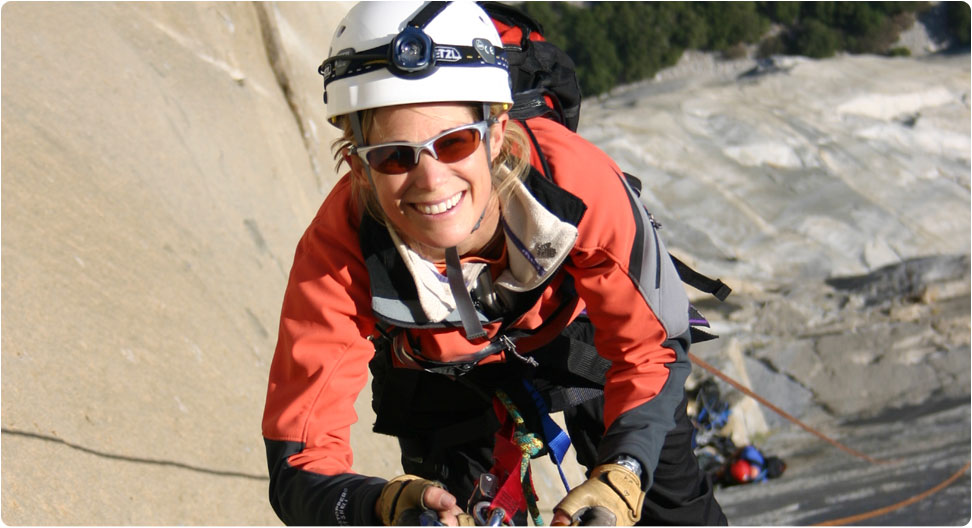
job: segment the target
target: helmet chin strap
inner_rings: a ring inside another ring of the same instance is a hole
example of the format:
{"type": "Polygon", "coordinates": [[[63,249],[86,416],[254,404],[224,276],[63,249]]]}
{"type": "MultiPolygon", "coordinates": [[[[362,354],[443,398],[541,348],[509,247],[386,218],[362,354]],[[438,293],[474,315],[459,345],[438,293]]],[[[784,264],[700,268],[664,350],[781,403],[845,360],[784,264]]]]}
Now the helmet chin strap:
{"type": "MultiPolygon", "coordinates": [[[[486,158],[489,174],[490,172],[490,181],[492,181],[492,165],[490,127],[487,127],[487,137],[483,138],[483,140],[485,147],[486,158]]],[[[470,233],[472,233],[479,229],[481,223],[484,218],[489,206],[489,200],[487,200],[482,212],[470,233]]],[[[490,104],[484,102],[482,105],[483,119],[489,124],[491,120],[490,109],[490,104]]]]}
{"type": "MultiPolygon", "coordinates": [[[[481,323],[462,274],[461,264],[456,246],[445,249],[446,267],[446,273],[451,292],[456,303],[456,307],[462,323],[465,336],[469,341],[486,337],[486,332],[481,323]]],[[[360,119],[358,111],[348,115],[354,139],[357,145],[365,145],[360,119]]],[[[491,150],[489,132],[487,128],[487,137],[483,138],[485,145],[487,163],[490,174],[492,170],[491,150]]],[[[362,163],[364,169],[373,191],[377,191],[370,167],[367,163],[362,163]]],[[[478,230],[490,204],[488,200],[470,234],[478,230]]],[[[490,117],[490,107],[489,103],[483,103],[483,119],[488,121],[490,117]]]]}

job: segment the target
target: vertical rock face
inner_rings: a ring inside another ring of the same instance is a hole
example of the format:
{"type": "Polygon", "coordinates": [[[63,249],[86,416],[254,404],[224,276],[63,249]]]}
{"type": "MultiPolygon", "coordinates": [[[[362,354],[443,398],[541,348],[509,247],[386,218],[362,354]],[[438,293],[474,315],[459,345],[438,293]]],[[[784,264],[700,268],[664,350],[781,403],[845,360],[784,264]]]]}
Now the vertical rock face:
{"type": "MultiPolygon", "coordinates": [[[[337,177],[329,147],[337,132],[325,122],[317,66],[348,3],[7,3],[2,10],[2,334],[2,518],[8,524],[277,524],[269,505],[260,422],[279,309],[296,242],[337,177]]],[[[645,181],[645,201],[662,224],[669,247],[705,272],[725,278],[738,293],[727,310],[709,314],[726,339],[697,352],[724,359],[719,347],[733,339],[753,382],[789,395],[790,408],[802,416],[856,414],[907,395],[909,404],[934,391],[952,397],[968,393],[968,264],[969,242],[969,69],[966,57],[921,59],[843,58],[827,61],[787,61],[737,78],[754,63],[713,64],[685,78],[670,72],[655,81],[623,89],[601,103],[585,102],[581,131],[645,181]],[[910,259],[945,254],[959,260],[914,261],[910,259]],[[876,384],[843,383],[847,375],[876,384]]],[[[373,435],[368,393],[358,403],[360,421],[352,430],[356,471],[390,478],[400,471],[395,441],[373,435]]],[[[536,483],[548,508],[561,492],[555,470],[541,460],[536,483]]],[[[568,476],[575,485],[583,474],[571,466],[568,476]]]]}
{"type": "Polygon", "coordinates": [[[332,31],[348,7],[344,4],[145,3],[5,4],[2,15],[2,176],[3,520],[12,524],[276,524],[268,505],[260,421],[281,299],[296,242],[335,179],[328,146],[335,133],[324,122],[317,65],[326,55],[332,31]]]}

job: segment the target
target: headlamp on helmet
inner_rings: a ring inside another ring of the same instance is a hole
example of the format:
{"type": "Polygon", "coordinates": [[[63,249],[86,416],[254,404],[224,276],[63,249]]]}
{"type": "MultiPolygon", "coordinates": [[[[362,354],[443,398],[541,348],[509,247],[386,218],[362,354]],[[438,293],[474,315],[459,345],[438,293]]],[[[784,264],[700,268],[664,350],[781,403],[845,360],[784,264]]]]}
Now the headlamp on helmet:
{"type": "Polygon", "coordinates": [[[392,65],[399,70],[410,73],[424,70],[433,64],[432,50],[433,46],[432,40],[420,29],[410,26],[399,33],[391,43],[390,58],[392,65]]]}
{"type": "Polygon", "coordinates": [[[328,101],[326,95],[327,85],[334,81],[384,68],[400,78],[421,78],[432,74],[436,68],[443,65],[472,67],[485,66],[498,67],[508,72],[508,61],[502,50],[497,54],[496,49],[487,39],[477,38],[473,40],[470,46],[456,45],[436,45],[428,35],[419,28],[408,26],[393,39],[389,44],[356,54],[353,49],[342,50],[321,64],[318,71],[324,77],[325,103],[328,101]]]}

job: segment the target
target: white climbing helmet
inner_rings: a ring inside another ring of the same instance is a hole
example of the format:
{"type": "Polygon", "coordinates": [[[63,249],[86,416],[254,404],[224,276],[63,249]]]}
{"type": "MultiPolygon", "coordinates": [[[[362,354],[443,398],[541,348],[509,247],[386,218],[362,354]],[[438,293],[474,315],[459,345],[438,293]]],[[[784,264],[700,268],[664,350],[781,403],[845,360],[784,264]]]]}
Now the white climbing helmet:
{"type": "Polygon", "coordinates": [[[459,1],[455,2],[360,2],[352,8],[338,26],[332,39],[328,57],[320,66],[319,73],[324,76],[324,98],[327,118],[334,124],[337,117],[362,110],[402,104],[455,101],[513,104],[508,67],[500,38],[488,15],[475,2],[459,1]]]}

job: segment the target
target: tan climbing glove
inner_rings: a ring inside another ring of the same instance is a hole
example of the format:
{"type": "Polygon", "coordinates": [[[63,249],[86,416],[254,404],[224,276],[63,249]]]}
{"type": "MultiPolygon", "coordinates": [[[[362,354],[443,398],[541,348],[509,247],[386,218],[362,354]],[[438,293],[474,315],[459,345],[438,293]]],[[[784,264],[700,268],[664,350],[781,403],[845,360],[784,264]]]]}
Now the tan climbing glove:
{"type": "Polygon", "coordinates": [[[572,525],[631,526],[640,519],[645,493],[641,488],[640,478],[631,470],[618,464],[605,464],[595,468],[588,479],[583,483],[571,490],[554,510],[560,510],[571,518],[572,525]]]}
{"type": "Polygon", "coordinates": [[[427,509],[423,501],[424,492],[429,487],[436,487],[443,488],[442,484],[424,479],[413,475],[403,475],[390,480],[383,488],[376,505],[376,511],[383,524],[387,526],[409,524],[411,520],[417,520],[417,516],[423,510],[427,509]]]}
{"type": "MultiPolygon", "coordinates": [[[[413,475],[403,475],[393,479],[384,486],[375,507],[378,515],[384,525],[388,526],[397,525],[416,526],[420,524],[420,515],[433,515],[434,519],[438,519],[438,513],[428,507],[423,500],[426,490],[430,487],[445,488],[441,483],[424,479],[413,475]]],[[[475,526],[474,519],[469,515],[462,512],[456,515],[459,526],[475,526]]]]}

